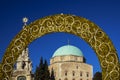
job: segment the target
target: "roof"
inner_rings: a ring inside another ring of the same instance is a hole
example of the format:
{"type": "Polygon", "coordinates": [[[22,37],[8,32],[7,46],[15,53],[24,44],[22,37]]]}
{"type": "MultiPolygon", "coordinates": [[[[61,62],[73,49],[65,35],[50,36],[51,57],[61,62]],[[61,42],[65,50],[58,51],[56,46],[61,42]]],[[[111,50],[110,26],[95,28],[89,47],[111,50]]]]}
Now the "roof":
{"type": "Polygon", "coordinates": [[[64,46],[63,46],[57,49],[54,53],[52,57],[59,56],[72,55],[79,56],[83,56],[82,51],[78,48],[74,46],[70,45],[66,45],[64,46]]]}

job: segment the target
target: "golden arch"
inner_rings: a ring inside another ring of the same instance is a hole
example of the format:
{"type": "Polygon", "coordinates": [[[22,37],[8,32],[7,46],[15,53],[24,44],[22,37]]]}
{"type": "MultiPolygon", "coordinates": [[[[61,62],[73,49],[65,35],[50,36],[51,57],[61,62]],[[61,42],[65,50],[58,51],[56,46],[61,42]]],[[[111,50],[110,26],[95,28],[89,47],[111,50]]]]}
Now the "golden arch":
{"type": "Polygon", "coordinates": [[[120,65],[119,61],[118,56],[114,47],[111,41],[105,33],[96,25],[92,22],[84,18],[79,17],[71,15],[58,14],[58,15],[49,16],[35,21],[29,25],[24,27],[24,29],[19,32],[16,36],[11,42],[5,53],[1,63],[0,66],[0,80],[5,79],[3,80],[8,80],[10,79],[13,68],[13,65],[17,59],[20,54],[21,54],[22,50],[34,40],[40,37],[49,33],[61,32],[65,32],[73,34],[78,36],[85,40],[94,50],[95,51],[100,62],[100,63],[102,70],[102,75],[103,75],[102,79],[105,80],[116,80],[120,79],[120,65]]]}

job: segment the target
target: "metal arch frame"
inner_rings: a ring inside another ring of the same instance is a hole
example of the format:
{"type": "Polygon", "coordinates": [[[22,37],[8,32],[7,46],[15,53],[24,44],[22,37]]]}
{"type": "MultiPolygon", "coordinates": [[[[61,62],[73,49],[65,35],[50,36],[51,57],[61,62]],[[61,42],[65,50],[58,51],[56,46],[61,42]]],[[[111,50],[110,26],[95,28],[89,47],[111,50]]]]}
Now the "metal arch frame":
{"type": "Polygon", "coordinates": [[[97,25],[90,21],[84,18],[79,17],[77,16],[62,14],[57,14],[59,15],[54,15],[45,17],[41,19],[35,21],[30,24],[25,26],[16,36],[11,42],[6,51],[3,57],[2,61],[0,65],[0,80],[10,80],[13,68],[13,66],[18,57],[21,53],[23,49],[33,41],[38,38],[44,35],[51,33],[60,32],[64,32],[73,34],[80,37],[88,43],[96,53],[98,58],[99,59],[102,70],[102,79],[105,80],[119,80],[120,78],[120,65],[118,56],[116,51],[112,43],[112,42],[103,30],[100,29],[97,25]]]}

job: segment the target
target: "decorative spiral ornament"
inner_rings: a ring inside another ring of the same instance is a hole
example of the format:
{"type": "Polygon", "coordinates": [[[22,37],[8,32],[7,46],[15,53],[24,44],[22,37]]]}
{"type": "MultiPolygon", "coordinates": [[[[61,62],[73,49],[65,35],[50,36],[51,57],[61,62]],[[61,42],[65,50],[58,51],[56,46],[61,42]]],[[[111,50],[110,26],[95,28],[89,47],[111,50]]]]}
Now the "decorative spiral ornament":
{"type": "MultiPolygon", "coordinates": [[[[80,37],[88,43],[92,48],[95,51],[100,63],[102,70],[102,76],[103,74],[102,80],[119,80],[120,78],[120,65],[118,56],[116,51],[111,41],[104,31],[97,26],[97,25],[90,21],[84,18],[79,17],[77,16],[61,14],[57,14],[59,15],[48,16],[41,19],[37,20],[32,23],[28,25],[16,35],[16,37],[12,40],[5,53],[1,63],[0,66],[0,80],[10,80],[12,74],[13,66],[17,59],[20,54],[22,53],[23,49],[36,39],[39,38],[44,35],[55,32],[65,32],[73,34],[80,37]]],[[[27,18],[23,18],[23,22],[24,22],[26,26],[26,24],[28,20],[27,18]]],[[[91,55],[90,53],[89,55],[91,55]]]]}

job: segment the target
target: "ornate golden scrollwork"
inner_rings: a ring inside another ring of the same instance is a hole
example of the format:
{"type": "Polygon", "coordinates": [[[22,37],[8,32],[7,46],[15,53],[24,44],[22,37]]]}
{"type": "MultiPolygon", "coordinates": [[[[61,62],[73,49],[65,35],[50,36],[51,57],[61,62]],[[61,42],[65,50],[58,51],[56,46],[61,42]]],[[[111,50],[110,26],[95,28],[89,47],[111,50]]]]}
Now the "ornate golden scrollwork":
{"type": "Polygon", "coordinates": [[[105,80],[119,80],[120,78],[120,65],[119,61],[118,56],[114,47],[111,41],[105,33],[96,25],[92,22],[84,18],[79,17],[71,15],[58,14],[58,15],[49,16],[35,21],[27,26],[24,27],[23,30],[21,30],[11,42],[5,53],[1,63],[0,66],[0,80],[2,79],[5,80],[10,80],[11,74],[12,74],[13,66],[18,57],[21,53],[23,49],[33,41],[38,38],[49,33],[58,32],[65,32],[73,34],[80,37],[84,40],[93,48],[97,55],[98,59],[99,59],[102,70],[102,75],[103,75],[102,79],[105,80]]]}

